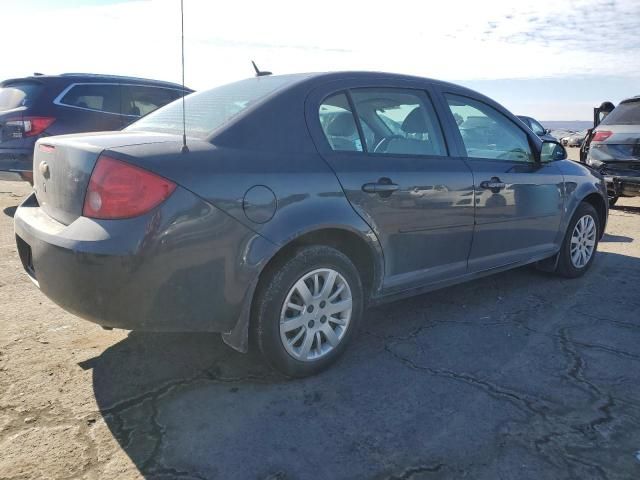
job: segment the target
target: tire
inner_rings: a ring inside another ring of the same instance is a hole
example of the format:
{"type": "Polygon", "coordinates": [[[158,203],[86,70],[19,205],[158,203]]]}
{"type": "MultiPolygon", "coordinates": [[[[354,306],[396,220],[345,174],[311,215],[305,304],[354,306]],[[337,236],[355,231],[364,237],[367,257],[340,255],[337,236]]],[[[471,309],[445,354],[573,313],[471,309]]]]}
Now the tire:
{"type": "Polygon", "coordinates": [[[325,369],[338,359],[358,330],[362,315],[364,299],[362,283],[357,269],[347,256],[333,248],[320,245],[300,247],[288,258],[276,264],[261,281],[252,313],[253,336],[263,356],[269,365],[289,377],[303,377],[313,375],[325,369]],[[347,308],[336,313],[334,311],[341,308],[347,308]],[[305,292],[306,302],[301,292],[305,292]],[[306,293],[303,284],[309,289],[306,293]]]}
{"type": "Polygon", "coordinates": [[[591,266],[595,258],[597,251],[598,242],[601,237],[599,216],[593,206],[583,201],[578,207],[569,223],[559,255],[558,265],[555,273],[568,278],[576,278],[582,276],[591,266]],[[589,246],[590,243],[593,243],[591,253],[587,256],[587,252],[589,249],[585,247],[584,256],[580,255],[581,245],[589,246]],[[584,243],[580,240],[580,233],[576,232],[581,229],[585,233],[583,237],[584,243]],[[576,227],[582,220],[581,227],[576,227]],[[572,249],[572,242],[576,246],[572,249]],[[572,250],[574,254],[572,257],[572,250]]]}
{"type": "Polygon", "coordinates": [[[618,200],[619,198],[619,196],[609,196],[608,199],[609,206],[614,206],[618,200]]]}

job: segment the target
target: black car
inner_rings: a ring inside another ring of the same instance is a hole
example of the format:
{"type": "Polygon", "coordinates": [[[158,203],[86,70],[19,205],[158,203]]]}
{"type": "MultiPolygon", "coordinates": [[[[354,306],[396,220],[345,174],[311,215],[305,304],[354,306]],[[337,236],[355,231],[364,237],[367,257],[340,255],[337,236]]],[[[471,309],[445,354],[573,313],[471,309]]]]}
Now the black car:
{"type": "Polygon", "coordinates": [[[154,331],[221,332],[227,345],[246,352],[250,336],[271,365],[293,377],[314,373],[334,362],[356,333],[366,306],[409,296],[532,263],[571,278],[584,274],[592,263],[607,220],[607,196],[603,179],[585,166],[566,159],[566,151],[556,142],[542,141],[514,116],[491,99],[459,86],[418,77],[370,72],[342,72],[255,77],[185,97],[186,141],[183,145],[182,101],[167,105],[121,131],[53,137],[37,141],[34,162],[34,191],[14,213],[16,240],[23,267],[43,292],[66,310],[106,327],[154,331]]]}
{"type": "MultiPolygon", "coordinates": [[[[46,136],[96,131],[119,130],[146,114],[181,97],[183,92],[182,86],[173,83],[129,77],[106,75],[70,73],[59,75],[40,75],[6,80],[0,83],[0,179],[22,179],[32,181],[32,163],[33,151],[36,140],[46,136]]],[[[185,93],[192,93],[191,89],[185,89],[185,93]]]]}
{"type": "Polygon", "coordinates": [[[605,117],[593,132],[586,159],[586,164],[598,170],[606,179],[610,204],[614,205],[619,197],[631,197],[640,196],[640,95],[623,101],[609,114],[605,117]]]}
{"type": "Polygon", "coordinates": [[[534,132],[537,136],[543,140],[550,141],[557,141],[557,139],[550,134],[550,130],[543,127],[541,123],[531,117],[518,115],[517,117],[534,132]]]}

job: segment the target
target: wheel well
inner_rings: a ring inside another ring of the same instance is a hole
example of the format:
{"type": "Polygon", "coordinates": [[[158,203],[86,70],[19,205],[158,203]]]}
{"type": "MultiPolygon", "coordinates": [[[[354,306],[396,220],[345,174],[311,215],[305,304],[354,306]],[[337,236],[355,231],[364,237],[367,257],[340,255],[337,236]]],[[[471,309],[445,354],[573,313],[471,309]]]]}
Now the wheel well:
{"type": "Polygon", "coordinates": [[[606,205],[603,198],[599,194],[595,193],[591,193],[582,200],[588,203],[593,206],[597,213],[599,218],[600,224],[600,229],[601,235],[603,235],[606,223],[606,205]]]}
{"type": "Polygon", "coordinates": [[[280,249],[269,261],[260,274],[258,288],[265,277],[290,257],[299,247],[310,245],[323,245],[332,247],[346,255],[354,264],[360,275],[366,300],[373,290],[376,274],[376,260],[373,250],[367,242],[356,234],[346,230],[338,229],[324,229],[305,234],[291,241],[280,249]]]}

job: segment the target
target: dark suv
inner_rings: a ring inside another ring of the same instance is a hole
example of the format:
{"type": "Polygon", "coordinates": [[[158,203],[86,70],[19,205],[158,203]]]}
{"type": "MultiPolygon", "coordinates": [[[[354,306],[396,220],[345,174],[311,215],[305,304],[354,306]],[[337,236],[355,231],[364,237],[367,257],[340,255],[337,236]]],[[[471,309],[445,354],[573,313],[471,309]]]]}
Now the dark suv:
{"type": "MultiPolygon", "coordinates": [[[[109,75],[69,73],[60,75],[42,75],[6,80],[0,83],[0,179],[23,179],[32,182],[32,164],[33,150],[36,140],[44,136],[96,131],[119,130],[144,115],[182,96],[183,88],[177,84],[160,81],[109,75]]],[[[187,94],[193,91],[185,88],[187,94]]]]}

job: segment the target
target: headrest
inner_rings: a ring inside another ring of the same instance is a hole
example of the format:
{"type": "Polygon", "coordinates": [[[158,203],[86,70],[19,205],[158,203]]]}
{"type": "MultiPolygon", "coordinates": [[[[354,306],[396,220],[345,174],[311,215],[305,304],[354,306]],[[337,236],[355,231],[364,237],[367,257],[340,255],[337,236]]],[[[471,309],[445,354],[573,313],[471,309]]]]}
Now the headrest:
{"type": "Polygon", "coordinates": [[[401,127],[404,132],[409,133],[427,133],[428,129],[421,107],[416,107],[409,113],[403,122],[401,127]]]}
{"type": "Polygon", "coordinates": [[[330,122],[327,127],[327,135],[345,137],[350,137],[356,134],[356,130],[355,121],[352,114],[347,112],[339,112],[330,122]]]}

